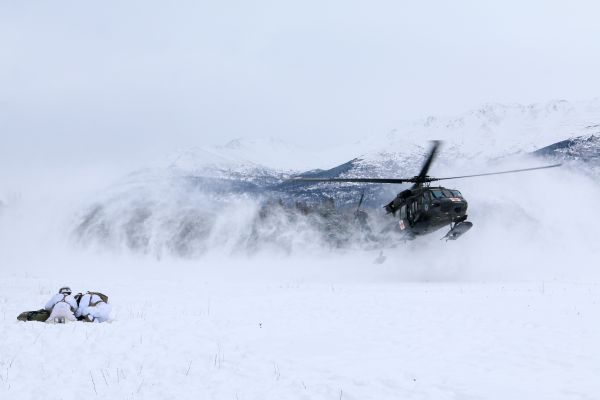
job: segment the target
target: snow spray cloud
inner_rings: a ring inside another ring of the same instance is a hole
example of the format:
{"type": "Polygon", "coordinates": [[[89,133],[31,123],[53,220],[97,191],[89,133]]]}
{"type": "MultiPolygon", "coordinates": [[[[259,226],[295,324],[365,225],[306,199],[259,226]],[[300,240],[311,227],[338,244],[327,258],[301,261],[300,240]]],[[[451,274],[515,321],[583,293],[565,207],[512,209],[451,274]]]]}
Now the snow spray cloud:
{"type": "Polygon", "coordinates": [[[72,236],[78,243],[99,248],[145,254],[161,258],[165,256],[192,258],[213,252],[225,254],[253,254],[268,251],[283,254],[307,253],[356,246],[371,246],[375,244],[367,232],[359,226],[352,212],[340,212],[326,204],[313,208],[300,205],[284,205],[280,199],[270,198],[266,195],[238,191],[234,184],[227,180],[191,178],[170,172],[165,174],[141,174],[101,199],[97,199],[75,218],[72,236]]]}
{"type": "MultiPolygon", "coordinates": [[[[293,256],[334,252],[341,256],[358,250],[363,252],[384,250],[389,256],[389,261],[398,264],[401,276],[419,279],[446,279],[469,277],[475,279],[500,278],[504,276],[535,276],[544,271],[553,276],[573,276],[587,273],[598,254],[595,244],[600,229],[590,216],[594,214],[594,199],[600,197],[600,187],[595,180],[568,168],[517,176],[502,176],[453,182],[450,186],[460,188],[470,204],[469,218],[475,223],[475,227],[458,241],[448,243],[438,240],[445,232],[435,233],[410,242],[403,242],[392,232],[385,234],[364,233],[354,221],[352,213],[329,213],[325,207],[308,214],[297,208],[282,206],[259,196],[227,193],[227,188],[203,185],[193,187],[178,178],[168,177],[129,184],[102,199],[98,199],[74,220],[73,236],[78,243],[99,248],[146,254],[160,258],[165,256],[191,258],[213,253],[224,255],[273,253],[293,256]]],[[[378,210],[371,210],[371,227],[386,227],[393,220],[378,210]]]]}

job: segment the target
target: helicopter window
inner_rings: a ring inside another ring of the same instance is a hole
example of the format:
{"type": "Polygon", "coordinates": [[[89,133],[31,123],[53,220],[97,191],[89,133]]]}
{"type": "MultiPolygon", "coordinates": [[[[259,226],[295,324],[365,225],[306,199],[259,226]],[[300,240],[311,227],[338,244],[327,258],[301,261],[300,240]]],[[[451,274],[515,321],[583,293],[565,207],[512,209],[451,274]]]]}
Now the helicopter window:
{"type": "Polygon", "coordinates": [[[447,197],[454,197],[451,191],[447,189],[443,189],[444,196],[447,197]]]}
{"type": "Polygon", "coordinates": [[[462,197],[461,193],[457,190],[451,190],[451,192],[454,198],[455,197],[462,197]]]}
{"type": "Polygon", "coordinates": [[[431,195],[433,199],[439,199],[445,197],[444,193],[439,189],[434,189],[430,190],[431,195]]]}
{"type": "Polygon", "coordinates": [[[406,205],[403,205],[400,210],[400,218],[402,219],[406,219],[406,205]]]}

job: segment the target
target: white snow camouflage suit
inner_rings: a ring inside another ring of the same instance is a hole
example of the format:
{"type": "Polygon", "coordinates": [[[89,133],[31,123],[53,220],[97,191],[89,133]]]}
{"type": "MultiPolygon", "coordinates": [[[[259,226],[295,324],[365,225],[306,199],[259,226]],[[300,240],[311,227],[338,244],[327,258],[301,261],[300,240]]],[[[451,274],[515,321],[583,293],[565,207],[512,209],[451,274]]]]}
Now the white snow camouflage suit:
{"type": "Polygon", "coordinates": [[[45,309],[52,312],[46,321],[47,323],[53,323],[57,317],[63,317],[69,321],[75,321],[77,316],[73,315],[78,308],[78,305],[74,295],[71,294],[61,293],[56,294],[45,304],[45,309]]]}
{"type": "Polygon", "coordinates": [[[75,316],[78,318],[83,318],[95,322],[104,322],[108,320],[111,312],[111,305],[103,301],[101,297],[96,294],[88,292],[82,296],[79,302],[79,306],[76,311],[75,316]]]}

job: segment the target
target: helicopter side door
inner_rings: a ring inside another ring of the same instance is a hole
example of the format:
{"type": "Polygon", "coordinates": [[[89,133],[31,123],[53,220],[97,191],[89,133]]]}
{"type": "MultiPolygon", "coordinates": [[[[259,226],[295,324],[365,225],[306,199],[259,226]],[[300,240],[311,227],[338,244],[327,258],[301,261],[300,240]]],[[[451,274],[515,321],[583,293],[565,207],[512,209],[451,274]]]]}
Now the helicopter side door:
{"type": "Polygon", "coordinates": [[[410,225],[412,226],[419,218],[421,210],[421,203],[419,199],[413,199],[407,203],[407,219],[410,225]]]}
{"type": "Polygon", "coordinates": [[[430,203],[429,194],[426,192],[424,192],[421,199],[422,203],[422,208],[425,213],[427,213],[429,210],[429,201],[430,203]]]}

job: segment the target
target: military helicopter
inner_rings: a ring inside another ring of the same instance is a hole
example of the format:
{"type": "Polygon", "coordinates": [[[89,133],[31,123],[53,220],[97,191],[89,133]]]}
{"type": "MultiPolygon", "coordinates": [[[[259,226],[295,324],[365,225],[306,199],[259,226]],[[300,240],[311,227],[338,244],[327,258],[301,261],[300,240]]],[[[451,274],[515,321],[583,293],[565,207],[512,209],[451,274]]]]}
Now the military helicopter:
{"type": "MultiPolygon", "coordinates": [[[[467,218],[468,203],[459,190],[437,186],[431,186],[431,183],[443,180],[457,179],[523,172],[558,167],[562,164],[555,164],[538,167],[487,173],[439,178],[431,177],[427,174],[440,146],[441,141],[433,141],[432,146],[418,175],[411,178],[321,178],[297,177],[290,179],[296,182],[330,182],[373,183],[394,184],[413,183],[412,188],[401,191],[394,199],[384,206],[386,212],[394,217],[399,213],[398,229],[410,238],[436,231],[450,225],[450,229],[442,239],[454,240],[466,233],[473,225],[467,218]]],[[[360,209],[364,196],[363,192],[355,216],[360,220],[366,220],[365,212],[360,209]]]]}

